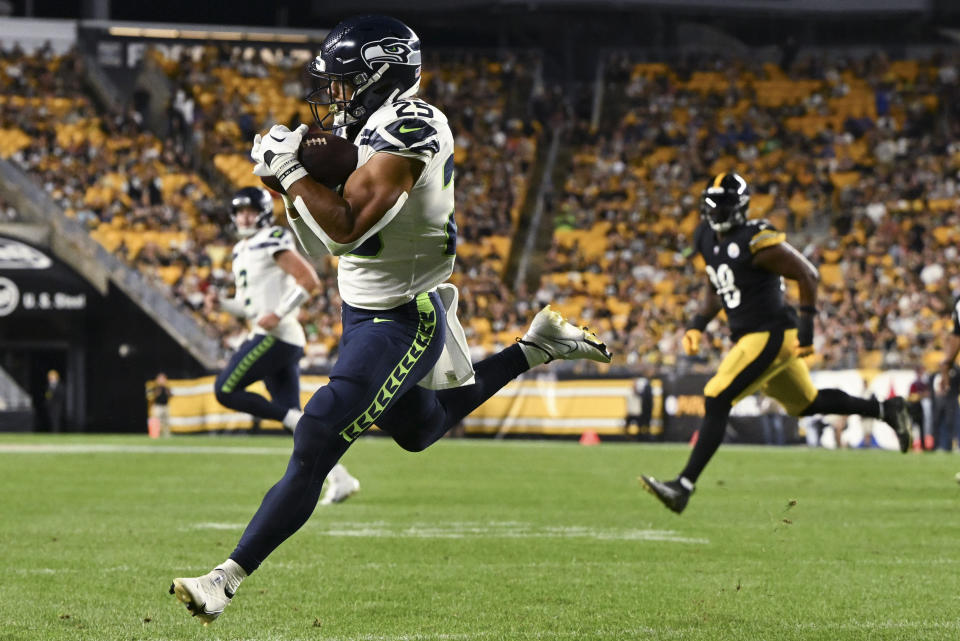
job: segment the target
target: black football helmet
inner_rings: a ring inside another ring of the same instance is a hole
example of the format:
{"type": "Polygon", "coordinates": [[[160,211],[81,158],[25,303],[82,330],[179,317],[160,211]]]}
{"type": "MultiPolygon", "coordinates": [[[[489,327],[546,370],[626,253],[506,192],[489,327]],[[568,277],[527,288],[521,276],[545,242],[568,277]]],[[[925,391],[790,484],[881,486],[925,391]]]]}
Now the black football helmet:
{"type": "Polygon", "coordinates": [[[348,126],[347,137],[352,138],[366,120],[386,102],[415,94],[419,88],[421,69],[420,40],[414,31],[398,20],[384,16],[373,15],[349,18],[336,25],[323,41],[319,55],[306,66],[312,85],[305,98],[320,129],[333,130],[348,126]],[[348,87],[354,89],[350,99],[339,99],[332,90],[334,82],[338,82],[343,92],[348,87]],[[327,113],[321,118],[319,107],[327,107],[327,113]]]}
{"type": "Polygon", "coordinates": [[[720,174],[713,178],[704,189],[701,200],[701,215],[715,232],[724,233],[746,222],[750,199],[750,190],[746,181],[738,173],[731,172],[720,174]]]}
{"type": "Polygon", "coordinates": [[[273,199],[269,191],[265,189],[251,186],[238,190],[231,200],[231,219],[237,231],[238,235],[245,238],[253,235],[260,229],[269,226],[273,219],[273,199]],[[238,211],[245,208],[254,208],[258,213],[255,225],[251,227],[243,227],[239,225],[237,217],[238,211]]]}

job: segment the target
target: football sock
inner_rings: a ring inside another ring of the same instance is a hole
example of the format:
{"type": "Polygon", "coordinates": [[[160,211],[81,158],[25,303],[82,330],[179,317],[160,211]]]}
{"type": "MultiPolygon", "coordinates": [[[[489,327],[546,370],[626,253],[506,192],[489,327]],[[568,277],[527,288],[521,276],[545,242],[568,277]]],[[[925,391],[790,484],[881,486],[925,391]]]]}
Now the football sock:
{"type": "Polygon", "coordinates": [[[344,482],[349,475],[346,469],[343,465],[338,463],[333,468],[328,474],[327,477],[328,481],[336,484],[344,482]]]}
{"type": "Polygon", "coordinates": [[[229,558],[214,569],[224,571],[225,579],[225,589],[227,596],[231,598],[236,591],[243,579],[247,577],[247,572],[238,564],[233,560],[229,558]]]}
{"type": "Polygon", "coordinates": [[[303,413],[302,411],[296,408],[290,408],[287,412],[282,421],[283,425],[292,432],[294,432],[298,422],[303,413]]]}
{"type": "Polygon", "coordinates": [[[436,396],[445,409],[447,429],[455,425],[512,380],[529,369],[529,358],[523,358],[527,355],[522,353],[524,344],[510,346],[496,354],[474,364],[475,376],[474,384],[443,390],[437,390],[436,396]]]}
{"type": "Polygon", "coordinates": [[[550,359],[550,355],[542,348],[528,341],[518,341],[518,344],[525,357],[530,368],[547,363],[550,359]]]}
{"type": "Polygon", "coordinates": [[[853,396],[837,389],[823,389],[818,391],[817,396],[810,405],[801,412],[802,417],[818,414],[857,415],[873,418],[882,418],[882,405],[875,396],[866,399],[853,396]]]}
{"type": "Polygon", "coordinates": [[[705,415],[700,427],[698,439],[691,453],[686,466],[680,476],[682,485],[684,478],[692,487],[722,442],[725,433],[727,421],[731,408],[730,404],[713,397],[705,397],[705,415]]]}

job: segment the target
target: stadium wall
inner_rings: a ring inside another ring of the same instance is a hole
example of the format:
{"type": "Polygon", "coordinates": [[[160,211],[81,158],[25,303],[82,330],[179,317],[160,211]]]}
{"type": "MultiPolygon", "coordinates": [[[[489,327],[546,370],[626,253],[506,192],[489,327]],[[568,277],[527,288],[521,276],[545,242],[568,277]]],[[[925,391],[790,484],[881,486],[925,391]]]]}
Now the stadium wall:
{"type": "MultiPolygon", "coordinates": [[[[466,435],[502,438],[539,436],[577,438],[588,430],[607,438],[634,438],[640,435],[626,429],[626,418],[631,406],[631,397],[638,393],[637,379],[628,378],[559,380],[548,375],[524,377],[509,384],[464,420],[462,429],[466,435]]],[[[281,433],[281,425],[274,421],[255,422],[252,416],[226,409],[217,402],[214,393],[214,375],[198,378],[169,381],[171,395],[169,410],[171,431],[176,434],[259,431],[281,433]]],[[[649,440],[689,441],[703,416],[703,386],[707,376],[688,375],[675,378],[654,378],[650,380],[649,440]]],[[[872,393],[883,399],[893,394],[906,394],[915,374],[911,371],[842,370],[814,372],[817,384],[844,389],[855,394],[872,393]]],[[[771,410],[752,395],[738,404],[731,415],[729,438],[735,442],[763,443],[763,416],[771,410]]],[[[886,425],[865,419],[854,424],[862,433],[873,434],[880,447],[897,448],[896,437],[886,425]]],[[[316,390],[330,379],[324,376],[302,376],[301,381],[301,404],[305,404],[316,390]]],[[[796,419],[783,416],[786,443],[804,443],[796,419]]],[[[263,383],[255,383],[249,390],[266,395],[263,383]]]]}
{"type": "Polygon", "coordinates": [[[6,236],[0,234],[0,364],[31,397],[37,412],[37,422],[22,421],[19,425],[6,427],[24,431],[50,429],[43,411],[47,371],[57,369],[66,393],[63,429],[71,431],[138,431],[147,410],[142,391],[143,382],[163,370],[176,377],[195,375],[206,370],[134,303],[111,283],[103,294],[35,238],[15,237],[9,228],[6,236]]]}

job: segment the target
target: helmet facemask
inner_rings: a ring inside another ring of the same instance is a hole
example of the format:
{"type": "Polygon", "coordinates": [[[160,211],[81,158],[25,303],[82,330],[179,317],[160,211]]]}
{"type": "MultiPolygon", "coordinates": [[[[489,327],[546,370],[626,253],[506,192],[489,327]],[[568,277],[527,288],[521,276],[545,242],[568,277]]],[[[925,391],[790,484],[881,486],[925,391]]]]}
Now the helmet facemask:
{"type": "Polygon", "coordinates": [[[371,83],[369,74],[365,72],[337,73],[324,71],[323,60],[318,57],[309,64],[307,71],[310,78],[311,88],[305,98],[309,104],[316,123],[319,128],[326,131],[336,130],[359,121],[366,115],[366,110],[358,101],[359,96],[371,83]],[[326,107],[326,114],[321,117],[320,112],[321,107],[326,107]],[[348,96],[349,89],[353,90],[348,96]]]}
{"type": "Polygon", "coordinates": [[[701,214],[715,233],[724,233],[746,222],[750,199],[750,192],[746,182],[736,174],[732,174],[739,182],[734,190],[729,186],[709,186],[704,190],[701,201],[701,214]]]}
{"type": "Polygon", "coordinates": [[[386,101],[398,97],[399,92],[393,92],[393,95],[382,95],[389,87],[377,87],[377,83],[390,68],[390,63],[383,63],[371,74],[366,72],[340,73],[321,71],[324,62],[318,57],[308,66],[308,72],[312,79],[312,88],[306,98],[318,127],[327,131],[336,130],[360,122],[364,122],[370,114],[386,101]],[[320,118],[320,107],[327,107],[327,114],[320,118]],[[352,94],[346,98],[347,88],[352,88],[352,94]],[[340,89],[338,98],[335,88],[340,89]]]}

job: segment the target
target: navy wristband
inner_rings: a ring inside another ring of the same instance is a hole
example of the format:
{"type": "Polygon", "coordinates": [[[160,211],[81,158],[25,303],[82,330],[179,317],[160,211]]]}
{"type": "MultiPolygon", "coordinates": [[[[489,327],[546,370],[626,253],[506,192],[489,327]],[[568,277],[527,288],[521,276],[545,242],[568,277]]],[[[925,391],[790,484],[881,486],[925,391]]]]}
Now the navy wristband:
{"type": "Polygon", "coordinates": [[[693,318],[687,329],[694,329],[703,332],[708,324],[710,319],[705,316],[701,314],[696,314],[693,318]]]}

